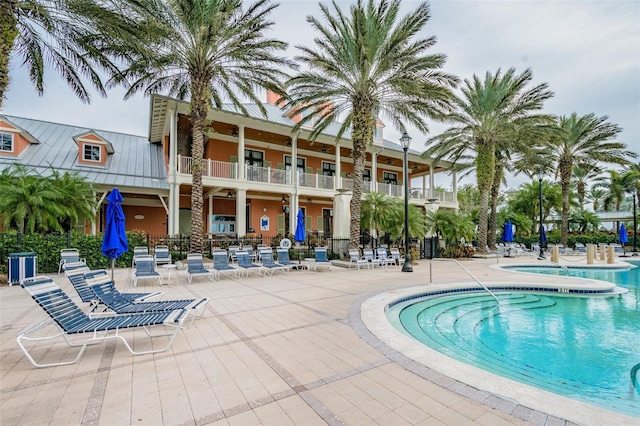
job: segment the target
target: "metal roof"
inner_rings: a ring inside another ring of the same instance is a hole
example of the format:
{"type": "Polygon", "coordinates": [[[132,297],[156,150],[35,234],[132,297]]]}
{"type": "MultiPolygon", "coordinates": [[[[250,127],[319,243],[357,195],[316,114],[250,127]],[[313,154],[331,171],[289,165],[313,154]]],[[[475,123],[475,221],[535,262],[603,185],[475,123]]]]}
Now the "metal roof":
{"type": "Polygon", "coordinates": [[[168,190],[165,160],[161,145],[149,143],[148,139],[144,137],[88,128],[4,115],[0,115],[0,119],[5,119],[23,129],[40,143],[31,144],[18,157],[0,156],[0,171],[14,163],[18,163],[33,168],[42,176],[50,176],[52,168],[58,171],[72,171],[100,186],[112,186],[142,188],[150,190],[168,190]],[[110,143],[115,153],[109,155],[105,166],[91,166],[78,163],[79,148],[72,137],[88,133],[94,133],[110,143]]]}

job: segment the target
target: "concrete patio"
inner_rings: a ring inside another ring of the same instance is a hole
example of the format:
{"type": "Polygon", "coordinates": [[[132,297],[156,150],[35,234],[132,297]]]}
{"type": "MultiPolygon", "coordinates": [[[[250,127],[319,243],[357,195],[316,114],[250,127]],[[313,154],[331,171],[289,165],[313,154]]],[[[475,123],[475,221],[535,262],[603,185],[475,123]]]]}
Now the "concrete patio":
{"type": "MultiPolygon", "coordinates": [[[[430,261],[420,261],[411,273],[402,273],[398,267],[355,270],[335,267],[331,270],[276,272],[273,276],[240,278],[224,277],[215,283],[199,276],[189,285],[184,271],[178,271],[162,288],[145,279],[133,290],[131,269],[115,270],[115,282],[122,291],[164,291],[164,299],[206,297],[210,299],[206,312],[191,327],[180,332],[169,351],[153,355],[132,356],[121,344],[113,341],[89,347],[81,360],[73,365],[39,369],[33,367],[18,348],[15,338],[20,331],[46,318],[46,314],[19,285],[0,288],[0,350],[1,356],[0,425],[98,425],[148,424],[153,425],[339,425],[343,424],[416,425],[566,425],[575,423],[527,406],[509,396],[471,387],[415,362],[384,344],[364,326],[360,316],[360,304],[373,295],[390,290],[418,286],[440,286],[470,280],[464,271],[450,262],[432,262],[433,284],[429,284],[430,261]]],[[[465,261],[463,265],[481,280],[513,280],[513,274],[488,267],[497,263],[496,258],[465,261]]],[[[61,340],[38,345],[35,355],[55,361],[73,354],[61,340]]],[[[63,275],[48,274],[83,308],[72,286],[63,275]]],[[[149,344],[142,330],[127,333],[138,346],[149,344]]],[[[502,263],[539,262],[532,256],[498,260],[502,263]]],[[[557,277],[539,277],[538,281],[557,281],[557,277]]]]}

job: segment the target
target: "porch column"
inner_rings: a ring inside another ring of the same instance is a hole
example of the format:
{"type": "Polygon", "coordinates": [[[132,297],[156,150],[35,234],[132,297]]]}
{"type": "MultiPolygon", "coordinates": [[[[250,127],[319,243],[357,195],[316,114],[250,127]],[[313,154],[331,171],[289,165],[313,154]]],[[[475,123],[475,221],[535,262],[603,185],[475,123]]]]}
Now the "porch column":
{"type": "Polygon", "coordinates": [[[247,225],[246,208],[246,190],[242,189],[237,189],[236,194],[236,230],[238,237],[244,237],[246,234],[247,225]]]}
{"type": "Polygon", "coordinates": [[[339,192],[334,196],[333,215],[333,233],[332,237],[336,239],[350,239],[350,204],[352,196],[351,191],[344,190],[339,192]]]}
{"type": "MultiPolygon", "coordinates": [[[[378,153],[372,152],[372,164],[371,185],[371,192],[373,192],[377,193],[378,191],[377,164],[377,159],[378,153]]],[[[336,220],[335,217],[335,210],[334,213],[334,221],[336,220]]]]}
{"type": "Polygon", "coordinates": [[[434,181],[434,174],[433,169],[433,165],[432,163],[430,168],[429,175],[429,187],[430,185],[429,197],[427,198],[435,198],[434,181]]]}
{"type": "Polygon", "coordinates": [[[168,227],[167,231],[169,235],[177,235],[179,231],[180,186],[177,183],[177,169],[176,165],[177,155],[177,115],[175,107],[174,109],[169,109],[169,169],[168,173],[169,193],[169,210],[167,220],[168,227]]]}
{"type": "Polygon", "coordinates": [[[336,147],[336,153],[335,157],[336,165],[336,179],[334,183],[335,185],[335,189],[341,188],[342,186],[341,165],[340,144],[336,144],[335,149],[336,147]]]}
{"type": "Polygon", "coordinates": [[[210,192],[208,196],[208,209],[206,217],[205,216],[207,233],[210,234],[212,233],[210,216],[211,217],[213,210],[213,194],[210,192]]]}
{"type": "Polygon", "coordinates": [[[457,172],[455,171],[454,170],[452,174],[453,182],[452,181],[453,188],[453,202],[457,202],[457,172]]]}
{"type": "Polygon", "coordinates": [[[425,199],[430,198],[428,193],[426,189],[427,189],[427,182],[426,175],[422,175],[422,185],[423,191],[422,195],[423,199],[425,199]]]}
{"type": "MultiPolygon", "coordinates": [[[[244,162],[245,157],[244,153],[245,147],[245,135],[244,131],[245,129],[245,125],[242,124],[238,125],[239,131],[238,150],[237,154],[238,160],[238,174],[237,179],[241,180],[245,180],[245,160],[244,162]]],[[[243,231],[243,236],[245,231],[243,231]]],[[[245,194],[246,197],[246,191],[245,194]]]]}

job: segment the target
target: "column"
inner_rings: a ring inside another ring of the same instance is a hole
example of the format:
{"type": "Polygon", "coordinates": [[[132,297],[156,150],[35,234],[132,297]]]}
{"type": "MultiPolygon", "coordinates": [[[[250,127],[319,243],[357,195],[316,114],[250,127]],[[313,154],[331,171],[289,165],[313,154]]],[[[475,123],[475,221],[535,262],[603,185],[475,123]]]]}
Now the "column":
{"type": "Polygon", "coordinates": [[[336,239],[350,239],[350,205],[352,194],[350,191],[340,191],[334,196],[333,217],[333,233],[332,237],[336,239]]]}
{"type": "Polygon", "coordinates": [[[435,197],[434,178],[434,172],[433,167],[434,169],[433,162],[430,166],[429,177],[429,185],[430,189],[429,193],[428,198],[437,198],[435,197]]]}
{"type": "MultiPolygon", "coordinates": [[[[244,153],[245,147],[245,134],[244,136],[245,125],[241,124],[237,127],[239,127],[239,131],[238,150],[237,154],[238,160],[238,180],[245,180],[245,160],[244,162],[245,157],[244,153]]],[[[245,230],[242,234],[244,235],[245,230]]]]}
{"type": "MultiPolygon", "coordinates": [[[[378,153],[372,152],[372,167],[371,180],[372,178],[371,185],[371,192],[377,192],[378,190],[377,166],[377,159],[378,153]]],[[[334,222],[336,221],[335,214],[335,210],[334,213],[334,222]]]]}
{"type": "Polygon", "coordinates": [[[335,189],[342,188],[341,165],[340,145],[336,143],[336,153],[335,157],[336,165],[336,178],[334,183],[335,185],[335,189]]]}
{"type": "Polygon", "coordinates": [[[236,230],[238,237],[244,237],[246,234],[247,225],[246,208],[246,190],[242,189],[238,189],[236,192],[236,230]]]}
{"type": "Polygon", "coordinates": [[[205,215],[207,233],[210,234],[212,233],[211,224],[211,216],[213,213],[213,195],[209,192],[208,199],[208,209],[206,217],[205,215]]]}
{"type": "Polygon", "coordinates": [[[179,194],[180,188],[177,182],[177,167],[176,163],[177,157],[177,116],[176,109],[169,109],[169,169],[168,173],[169,193],[169,212],[167,221],[168,223],[168,235],[174,235],[178,234],[179,228],[179,217],[180,201],[179,194]]]}

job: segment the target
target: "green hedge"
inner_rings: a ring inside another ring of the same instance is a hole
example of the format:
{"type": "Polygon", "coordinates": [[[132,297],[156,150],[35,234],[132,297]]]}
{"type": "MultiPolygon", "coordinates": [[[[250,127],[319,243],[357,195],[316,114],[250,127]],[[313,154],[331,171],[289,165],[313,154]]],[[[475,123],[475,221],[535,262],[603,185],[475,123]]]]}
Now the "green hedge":
{"type": "MultiPolygon", "coordinates": [[[[9,271],[7,260],[9,253],[18,252],[37,252],[37,273],[57,273],[60,259],[60,250],[67,248],[78,248],[81,258],[85,258],[90,269],[105,269],[110,267],[110,260],[101,253],[102,235],[94,236],[77,233],[65,234],[29,234],[20,236],[16,233],[5,233],[0,235],[0,254],[2,258],[0,265],[0,273],[5,274],[9,271]]],[[[135,231],[127,232],[129,250],[116,260],[115,267],[131,267],[134,246],[147,246],[146,234],[135,231]]]]}
{"type": "MultiPolygon", "coordinates": [[[[618,243],[619,241],[617,233],[605,232],[597,232],[599,233],[581,234],[568,234],[568,247],[573,248],[575,247],[575,243],[578,242],[585,244],[596,244],[600,243],[605,244],[618,243]]],[[[531,245],[531,243],[539,243],[539,235],[533,235],[526,237],[516,237],[516,242],[525,244],[528,249],[531,245]]],[[[547,244],[556,244],[560,243],[560,232],[558,229],[557,231],[553,231],[547,234],[547,244]]],[[[625,244],[629,246],[633,244],[631,236],[629,243],[625,244]]]]}

